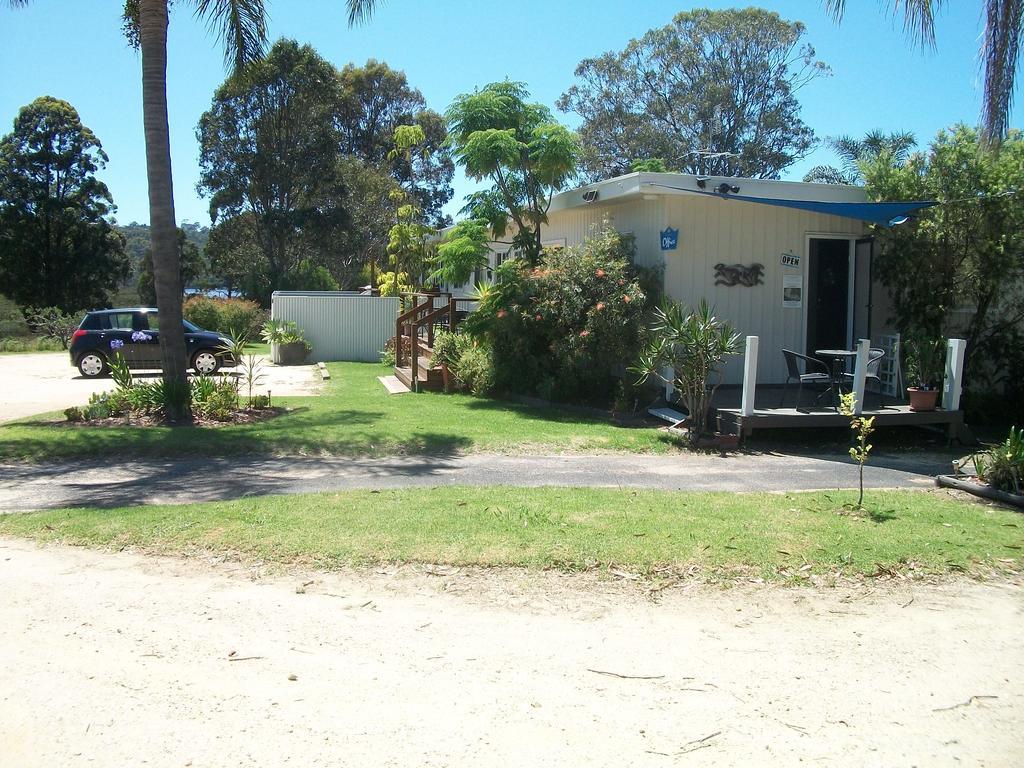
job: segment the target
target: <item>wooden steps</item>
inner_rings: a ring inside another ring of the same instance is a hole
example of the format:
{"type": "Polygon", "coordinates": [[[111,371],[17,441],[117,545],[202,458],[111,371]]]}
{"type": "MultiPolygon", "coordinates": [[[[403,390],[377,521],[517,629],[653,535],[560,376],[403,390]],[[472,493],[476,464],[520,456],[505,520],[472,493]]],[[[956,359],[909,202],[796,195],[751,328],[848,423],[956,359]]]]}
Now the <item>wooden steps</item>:
{"type": "Polygon", "coordinates": [[[439,391],[443,389],[443,375],[441,369],[428,368],[429,363],[424,363],[421,357],[418,373],[418,387],[414,387],[411,366],[395,367],[394,372],[395,376],[409,388],[415,390],[434,390],[439,391]]]}

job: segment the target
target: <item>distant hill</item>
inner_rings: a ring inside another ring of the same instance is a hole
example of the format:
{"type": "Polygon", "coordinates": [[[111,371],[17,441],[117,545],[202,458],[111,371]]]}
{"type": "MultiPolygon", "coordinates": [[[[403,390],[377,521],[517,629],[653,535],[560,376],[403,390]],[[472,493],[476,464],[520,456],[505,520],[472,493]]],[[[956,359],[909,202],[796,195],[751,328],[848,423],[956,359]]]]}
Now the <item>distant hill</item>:
{"type": "MultiPolygon", "coordinates": [[[[117,229],[125,236],[127,243],[126,249],[130,257],[132,266],[129,281],[133,284],[137,278],[140,266],[145,253],[150,246],[150,225],[133,222],[126,225],[117,225],[117,229]]],[[[185,222],[178,224],[186,233],[186,237],[202,251],[204,250],[209,237],[210,228],[194,222],[185,222]]]]}

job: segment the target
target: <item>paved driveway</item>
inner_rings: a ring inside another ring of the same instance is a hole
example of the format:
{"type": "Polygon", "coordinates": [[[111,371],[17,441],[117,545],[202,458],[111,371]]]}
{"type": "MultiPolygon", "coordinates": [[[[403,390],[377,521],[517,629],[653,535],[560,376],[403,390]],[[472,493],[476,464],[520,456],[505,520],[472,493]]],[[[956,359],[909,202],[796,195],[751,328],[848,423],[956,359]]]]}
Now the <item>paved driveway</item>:
{"type": "MultiPolygon", "coordinates": [[[[471,485],[602,487],[632,487],[667,490],[784,491],[856,488],[857,468],[847,456],[800,457],[768,454],[721,457],[705,455],[618,455],[500,456],[476,454],[465,456],[430,456],[372,459],[329,457],[256,458],[252,457],[119,461],[116,466],[93,460],[36,464],[0,464],[0,513],[67,506],[115,506],[141,504],[188,503],[237,498],[247,495],[288,494],[338,490],[471,485]]],[[[933,474],[944,467],[921,456],[905,462],[879,455],[864,473],[867,487],[923,488],[933,486],[933,474]]]]}
{"type": "MultiPolygon", "coordinates": [[[[71,406],[86,404],[93,393],[113,389],[113,383],[109,378],[87,379],[71,366],[67,353],[0,354],[0,423],[52,411],[59,411],[71,406]]],[[[265,392],[268,388],[277,396],[312,395],[320,389],[315,366],[278,367],[265,360],[263,370],[266,379],[256,391],[265,392]]],[[[142,377],[155,377],[159,374],[146,372],[138,375],[142,377]]]]}

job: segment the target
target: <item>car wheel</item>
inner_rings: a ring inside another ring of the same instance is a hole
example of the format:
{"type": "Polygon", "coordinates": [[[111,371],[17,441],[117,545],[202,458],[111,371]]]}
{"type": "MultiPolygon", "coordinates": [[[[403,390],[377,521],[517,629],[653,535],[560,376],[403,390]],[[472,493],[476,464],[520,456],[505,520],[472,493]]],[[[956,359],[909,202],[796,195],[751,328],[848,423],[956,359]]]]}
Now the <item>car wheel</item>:
{"type": "Polygon", "coordinates": [[[104,374],[107,369],[106,360],[100,353],[90,352],[85,354],[79,359],[77,367],[82,375],[88,378],[95,378],[104,374]]]}
{"type": "Polygon", "coordinates": [[[193,356],[192,363],[193,368],[199,375],[211,375],[217,372],[221,366],[221,362],[217,355],[211,350],[200,350],[193,356]]]}

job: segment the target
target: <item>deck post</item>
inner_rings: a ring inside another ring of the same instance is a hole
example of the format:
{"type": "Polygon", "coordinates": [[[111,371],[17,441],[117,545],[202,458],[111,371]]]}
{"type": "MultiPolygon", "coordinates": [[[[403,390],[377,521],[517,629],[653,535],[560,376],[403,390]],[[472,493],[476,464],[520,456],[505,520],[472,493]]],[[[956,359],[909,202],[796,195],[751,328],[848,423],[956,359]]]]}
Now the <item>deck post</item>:
{"type": "Polygon", "coordinates": [[[870,339],[859,339],[857,347],[857,352],[853,379],[854,411],[855,415],[861,415],[863,411],[865,399],[867,364],[869,357],[870,339]]]}
{"type": "Polygon", "coordinates": [[[744,371],[742,393],[741,416],[750,416],[754,414],[758,355],[759,336],[747,336],[744,363],[744,371]]]}
{"type": "Polygon", "coordinates": [[[949,411],[959,410],[962,390],[962,379],[966,340],[952,338],[947,341],[947,349],[942,404],[943,409],[949,411]]]}

